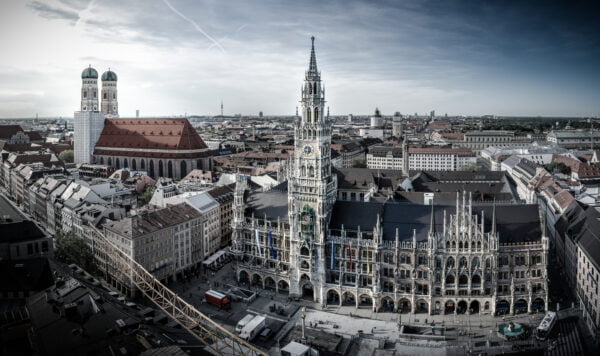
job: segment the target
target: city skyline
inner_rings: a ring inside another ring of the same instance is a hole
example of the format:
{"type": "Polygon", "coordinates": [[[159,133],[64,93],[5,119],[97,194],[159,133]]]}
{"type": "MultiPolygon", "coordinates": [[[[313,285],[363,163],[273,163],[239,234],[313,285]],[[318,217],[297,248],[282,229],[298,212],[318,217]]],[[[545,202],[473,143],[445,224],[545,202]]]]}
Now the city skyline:
{"type": "Polygon", "coordinates": [[[594,64],[599,52],[599,27],[593,20],[593,9],[585,6],[535,3],[507,5],[493,2],[475,5],[458,2],[405,2],[400,5],[383,2],[370,3],[358,1],[302,4],[266,2],[256,4],[162,0],[139,2],[57,0],[2,4],[0,41],[6,53],[0,60],[0,117],[69,116],[77,109],[81,70],[90,64],[101,73],[110,68],[119,75],[120,110],[123,116],[134,116],[137,108],[144,115],[218,115],[222,99],[227,113],[292,115],[298,103],[299,83],[308,62],[306,54],[311,34],[316,37],[316,48],[332,115],[372,113],[376,106],[389,115],[396,111],[408,114],[429,112],[472,115],[597,116],[600,111],[597,102],[600,92],[600,72],[594,64]]]}

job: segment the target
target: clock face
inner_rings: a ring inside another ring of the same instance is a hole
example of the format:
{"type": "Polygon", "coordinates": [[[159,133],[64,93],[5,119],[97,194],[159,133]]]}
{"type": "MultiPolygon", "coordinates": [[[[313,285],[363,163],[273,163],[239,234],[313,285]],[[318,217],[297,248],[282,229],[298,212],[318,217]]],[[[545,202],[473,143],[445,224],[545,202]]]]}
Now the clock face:
{"type": "Polygon", "coordinates": [[[312,153],[312,147],[310,146],[305,146],[304,149],[304,154],[308,155],[312,153]]]}

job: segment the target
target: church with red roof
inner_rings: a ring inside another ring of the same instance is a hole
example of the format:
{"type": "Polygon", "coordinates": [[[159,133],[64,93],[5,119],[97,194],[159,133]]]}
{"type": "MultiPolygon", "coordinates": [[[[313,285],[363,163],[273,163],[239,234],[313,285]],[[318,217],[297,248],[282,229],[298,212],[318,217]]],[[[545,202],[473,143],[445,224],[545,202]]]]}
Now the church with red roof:
{"type": "Polygon", "coordinates": [[[118,169],[123,168],[146,171],[152,177],[184,178],[192,169],[211,170],[211,152],[186,118],[105,118],[103,129],[97,142],[93,153],[95,162],[99,164],[112,166],[118,169]]]}

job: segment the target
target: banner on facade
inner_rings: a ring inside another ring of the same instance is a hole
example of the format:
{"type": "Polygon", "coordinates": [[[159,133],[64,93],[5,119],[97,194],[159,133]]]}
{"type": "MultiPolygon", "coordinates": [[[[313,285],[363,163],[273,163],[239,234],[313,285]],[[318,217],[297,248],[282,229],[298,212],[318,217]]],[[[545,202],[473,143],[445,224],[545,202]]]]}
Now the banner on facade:
{"type": "Polygon", "coordinates": [[[331,270],[335,270],[335,247],[334,242],[332,239],[331,246],[331,270]]]}
{"type": "Polygon", "coordinates": [[[270,230],[268,234],[269,238],[269,242],[271,255],[272,259],[277,259],[277,252],[274,248],[273,243],[273,238],[272,233],[270,230]]]}
{"type": "Polygon", "coordinates": [[[262,257],[262,253],[260,243],[259,230],[257,229],[255,229],[255,233],[256,243],[258,251],[259,258],[260,257],[262,257]]]}

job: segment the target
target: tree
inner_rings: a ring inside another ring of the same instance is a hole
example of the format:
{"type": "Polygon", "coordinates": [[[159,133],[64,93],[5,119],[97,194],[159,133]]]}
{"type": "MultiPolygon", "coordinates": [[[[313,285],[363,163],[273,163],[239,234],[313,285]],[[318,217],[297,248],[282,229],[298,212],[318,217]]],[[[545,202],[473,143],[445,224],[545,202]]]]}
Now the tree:
{"type": "Polygon", "coordinates": [[[571,173],[571,168],[563,163],[564,162],[552,162],[550,163],[545,165],[544,167],[549,173],[558,172],[568,175],[572,174],[571,173]]]}
{"type": "Polygon", "coordinates": [[[73,232],[66,233],[60,232],[55,235],[55,257],[57,261],[69,264],[74,263],[90,273],[94,273],[96,269],[94,262],[94,257],[90,248],[82,237],[75,236],[73,232]]]}
{"type": "Polygon", "coordinates": [[[152,197],[154,193],[155,188],[153,187],[147,187],[143,193],[141,194],[139,198],[142,203],[143,201],[143,205],[144,205],[148,204],[152,197]]]}
{"type": "Polygon", "coordinates": [[[474,172],[478,170],[478,167],[476,163],[470,163],[470,164],[463,166],[458,170],[461,171],[469,171],[474,172]]]}
{"type": "Polygon", "coordinates": [[[74,161],[74,154],[73,150],[65,150],[60,153],[58,157],[59,157],[60,160],[66,163],[73,163],[74,161]]]}
{"type": "Polygon", "coordinates": [[[367,168],[366,161],[366,159],[364,158],[359,158],[354,161],[353,168],[367,168]]]}

